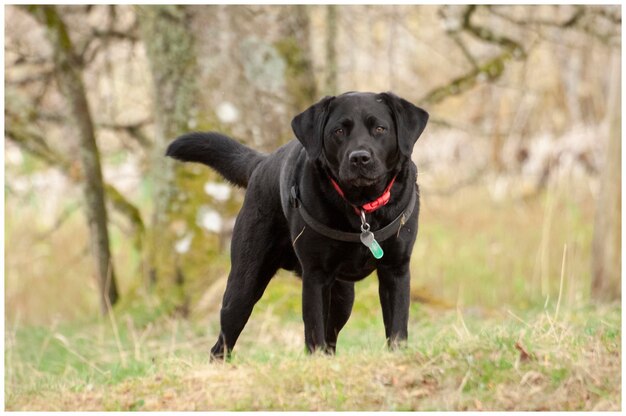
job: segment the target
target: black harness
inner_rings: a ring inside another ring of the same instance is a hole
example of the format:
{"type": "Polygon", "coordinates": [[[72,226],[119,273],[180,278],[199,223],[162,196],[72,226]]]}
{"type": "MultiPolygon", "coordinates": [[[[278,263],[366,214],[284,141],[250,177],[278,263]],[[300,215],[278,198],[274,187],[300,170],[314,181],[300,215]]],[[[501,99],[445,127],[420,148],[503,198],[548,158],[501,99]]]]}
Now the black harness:
{"type": "MultiPolygon", "coordinates": [[[[337,241],[357,243],[364,243],[362,237],[364,230],[362,225],[361,232],[347,232],[334,229],[322,223],[313,217],[305,208],[300,198],[297,185],[293,184],[292,180],[298,177],[300,165],[306,156],[305,150],[303,148],[298,151],[291,151],[281,170],[280,177],[280,182],[281,204],[286,216],[288,209],[288,205],[296,209],[305,223],[314,231],[323,236],[337,241]]],[[[374,239],[380,242],[398,235],[400,231],[412,214],[416,204],[418,191],[416,185],[415,189],[407,206],[402,213],[386,226],[376,231],[372,231],[374,239]]],[[[368,227],[365,229],[369,232],[369,227],[362,217],[362,223],[368,227]]]]}
{"type": "MultiPolygon", "coordinates": [[[[319,234],[338,241],[349,242],[361,242],[361,232],[347,232],[338,230],[331,228],[315,219],[306,209],[299,198],[298,189],[295,185],[291,187],[289,199],[290,205],[298,210],[299,213],[306,224],[319,234]]],[[[406,209],[388,225],[376,231],[373,231],[374,236],[377,241],[383,241],[395,235],[397,236],[402,227],[410,217],[415,207],[417,196],[417,189],[412,193],[410,201],[406,209]]]]}

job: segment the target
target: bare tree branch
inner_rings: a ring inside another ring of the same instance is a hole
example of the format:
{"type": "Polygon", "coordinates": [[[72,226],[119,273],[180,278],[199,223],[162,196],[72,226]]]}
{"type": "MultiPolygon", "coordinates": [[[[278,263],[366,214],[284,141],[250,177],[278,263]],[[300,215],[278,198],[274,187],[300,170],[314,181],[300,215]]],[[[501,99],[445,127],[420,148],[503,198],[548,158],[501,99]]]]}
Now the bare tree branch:
{"type": "Polygon", "coordinates": [[[494,81],[500,77],[504,71],[506,62],[510,61],[514,57],[510,51],[505,51],[496,57],[483,63],[478,67],[461,76],[454,79],[446,85],[435,88],[418,100],[418,103],[425,105],[431,105],[436,104],[442,101],[447,97],[464,93],[474,87],[477,83],[485,81],[494,81]]]}
{"type": "MultiPolygon", "coordinates": [[[[73,182],[79,184],[83,179],[82,172],[72,162],[56,151],[50,148],[43,137],[34,129],[30,129],[14,114],[6,114],[7,122],[5,126],[5,135],[23,150],[34,156],[50,166],[58,169],[69,179],[73,182]]],[[[145,230],[144,223],[140,211],[136,206],[126,199],[120,191],[111,184],[105,183],[104,186],[109,200],[114,208],[128,220],[133,226],[135,230],[135,238],[140,241],[145,230]]]]}
{"type": "Polygon", "coordinates": [[[503,6],[487,5],[487,9],[494,15],[514,24],[521,26],[549,26],[559,28],[569,28],[575,25],[585,14],[585,8],[582,6],[577,6],[573,14],[562,21],[532,18],[524,19],[515,18],[507,14],[502,11],[503,6]]]}
{"type": "Polygon", "coordinates": [[[99,122],[95,125],[100,128],[117,131],[122,131],[126,133],[131,137],[134,138],[141,147],[147,150],[151,149],[153,145],[152,141],[142,132],[142,128],[154,122],[151,118],[133,123],[124,124],[120,124],[109,122],[99,122]]]}
{"type": "Polygon", "coordinates": [[[604,43],[610,43],[612,39],[621,36],[621,16],[611,13],[607,8],[600,6],[590,6],[576,5],[573,14],[566,19],[560,21],[556,20],[529,18],[524,19],[516,18],[502,11],[503,6],[498,6],[488,5],[487,8],[492,14],[506,21],[522,27],[550,27],[556,29],[570,29],[582,32],[599,40],[604,43]],[[596,29],[597,23],[592,19],[596,16],[606,19],[612,24],[615,30],[610,29],[604,33],[596,29]]]}
{"type": "Polygon", "coordinates": [[[92,31],[92,37],[99,39],[111,39],[124,40],[134,42],[140,41],[136,31],[136,27],[131,28],[132,31],[123,31],[111,28],[106,30],[94,29],[92,31]]]}
{"type": "Polygon", "coordinates": [[[458,35],[457,33],[453,33],[452,32],[451,37],[453,40],[459,47],[463,54],[472,66],[472,67],[477,68],[479,66],[475,58],[469,51],[467,47],[458,35]]]}
{"type": "Polygon", "coordinates": [[[500,34],[497,34],[491,30],[483,26],[479,26],[472,22],[471,19],[478,6],[474,5],[468,6],[463,16],[463,21],[462,30],[464,30],[481,40],[498,45],[503,48],[511,51],[516,57],[525,58],[526,55],[524,49],[520,43],[510,38],[500,34]]]}
{"type": "MultiPolygon", "coordinates": [[[[458,32],[464,31],[485,42],[496,44],[504,50],[497,56],[479,64],[474,62],[474,68],[463,75],[454,79],[445,85],[434,88],[417,101],[421,104],[428,105],[439,103],[449,96],[461,94],[472,88],[479,82],[488,81],[492,82],[498,79],[503,73],[507,62],[513,59],[522,59],[526,57],[526,53],[520,43],[508,37],[498,34],[487,28],[474,24],[471,19],[478,6],[469,4],[461,17],[459,26],[448,29],[451,36],[455,37],[458,32]]],[[[466,50],[468,59],[472,62],[473,58],[466,50]]],[[[440,16],[444,17],[444,13],[440,12],[440,16]]]]}

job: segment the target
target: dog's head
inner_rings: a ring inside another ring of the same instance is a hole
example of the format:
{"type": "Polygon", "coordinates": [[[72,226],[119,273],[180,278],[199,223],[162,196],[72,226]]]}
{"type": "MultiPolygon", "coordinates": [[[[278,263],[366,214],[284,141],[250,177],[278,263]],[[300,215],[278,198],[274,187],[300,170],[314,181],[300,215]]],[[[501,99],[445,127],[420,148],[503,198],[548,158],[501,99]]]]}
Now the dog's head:
{"type": "Polygon", "coordinates": [[[399,163],[410,157],[415,143],[425,128],[428,118],[428,112],[391,93],[347,93],[336,97],[326,97],[295,117],[292,122],[293,131],[306,150],[311,159],[320,161],[340,183],[353,187],[366,187],[379,182],[398,167],[399,163]]]}

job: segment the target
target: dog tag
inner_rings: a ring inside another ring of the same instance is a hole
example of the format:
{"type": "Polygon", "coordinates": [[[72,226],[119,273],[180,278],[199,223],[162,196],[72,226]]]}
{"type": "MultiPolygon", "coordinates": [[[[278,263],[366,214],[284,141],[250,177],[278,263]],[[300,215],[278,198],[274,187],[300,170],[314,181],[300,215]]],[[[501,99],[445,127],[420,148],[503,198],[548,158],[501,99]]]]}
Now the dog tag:
{"type": "Polygon", "coordinates": [[[361,242],[367,247],[368,247],[371,252],[376,259],[379,259],[383,257],[383,250],[375,239],[373,233],[369,231],[363,231],[360,235],[361,242]]]}

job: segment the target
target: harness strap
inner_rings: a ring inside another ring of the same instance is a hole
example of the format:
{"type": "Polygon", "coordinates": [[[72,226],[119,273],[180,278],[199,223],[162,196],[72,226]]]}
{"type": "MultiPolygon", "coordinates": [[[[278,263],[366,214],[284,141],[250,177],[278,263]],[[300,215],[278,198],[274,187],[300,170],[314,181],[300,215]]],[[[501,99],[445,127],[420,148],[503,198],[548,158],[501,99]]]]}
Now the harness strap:
{"type": "MultiPolygon", "coordinates": [[[[299,198],[298,191],[296,186],[292,186],[290,192],[290,201],[291,205],[297,208],[302,218],[308,226],[321,235],[334,240],[346,242],[356,242],[361,243],[361,232],[347,232],[333,229],[315,219],[305,208],[299,198]]],[[[411,215],[415,207],[417,196],[417,191],[413,191],[410,201],[405,210],[388,225],[378,230],[373,232],[375,239],[380,242],[385,240],[397,234],[411,215]]]]}

